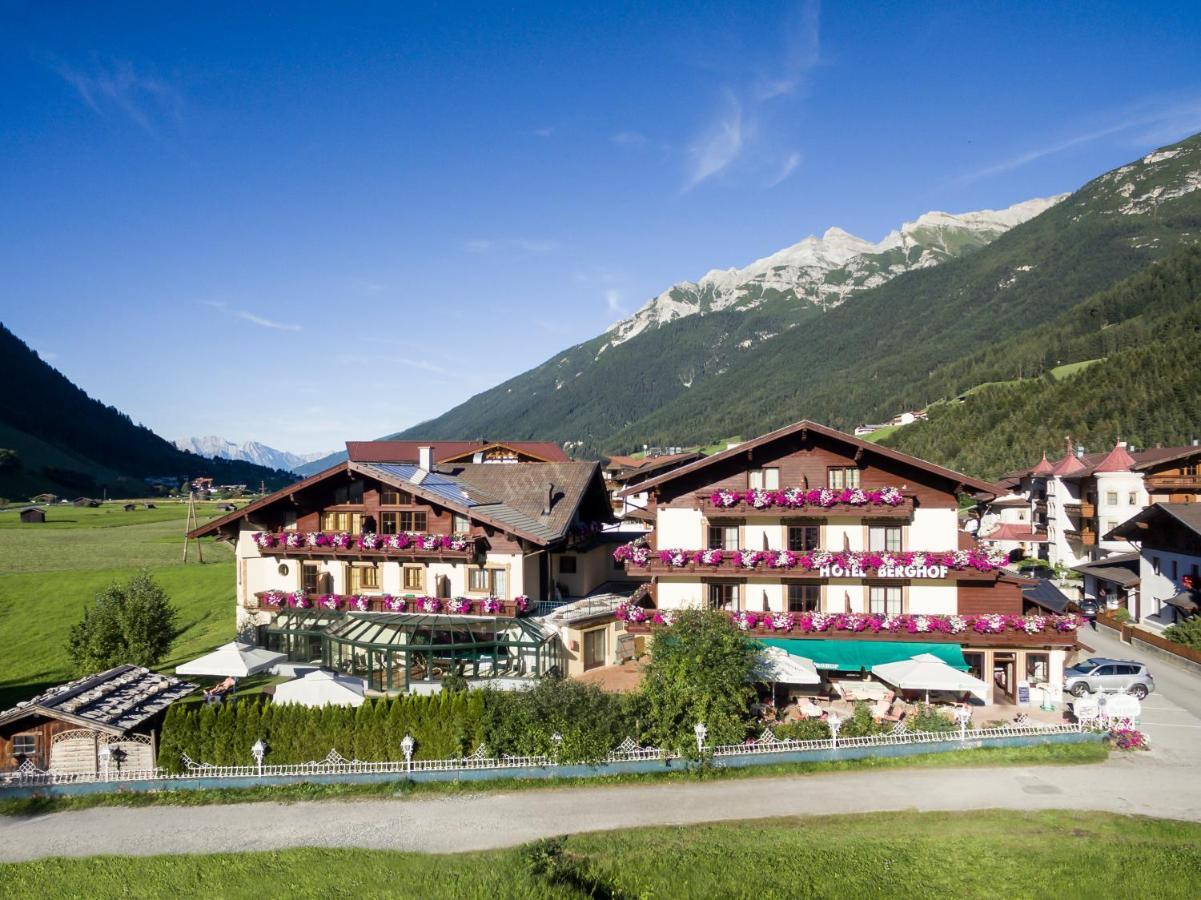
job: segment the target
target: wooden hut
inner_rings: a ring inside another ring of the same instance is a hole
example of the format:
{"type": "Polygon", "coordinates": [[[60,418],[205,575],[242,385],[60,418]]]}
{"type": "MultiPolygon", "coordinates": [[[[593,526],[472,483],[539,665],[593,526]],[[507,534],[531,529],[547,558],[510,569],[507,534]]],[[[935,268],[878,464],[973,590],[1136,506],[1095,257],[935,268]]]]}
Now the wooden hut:
{"type": "Polygon", "coordinates": [[[20,511],[19,515],[21,523],[32,524],[44,523],[46,520],[45,510],[37,507],[27,507],[20,511]]]}
{"type": "Polygon", "coordinates": [[[123,510],[126,512],[131,512],[136,510],[136,504],[131,502],[123,505],[123,510]]]}
{"type": "Polygon", "coordinates": [[[169,705],[195,690],[197,686],[174,677],[155,673],[143,667],[127,664],[53,688],[0,714],[0,772],[15,770],[26,762],[40,770],[60,773],[93,774],[101,771],[101,750],[106,747],[121,760],[121,767],[127,771],[154,769],[156,732],[169,705]]]}

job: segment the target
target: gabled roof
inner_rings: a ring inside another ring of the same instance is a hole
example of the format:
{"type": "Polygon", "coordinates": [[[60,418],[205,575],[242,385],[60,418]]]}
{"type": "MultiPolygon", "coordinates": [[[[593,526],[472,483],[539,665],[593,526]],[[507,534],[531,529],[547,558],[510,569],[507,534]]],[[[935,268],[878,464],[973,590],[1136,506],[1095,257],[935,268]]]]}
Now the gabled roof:
{"type": "Polygon", "coordinates": [[[1003,523],[987,534],[978,535],[978,539],[984,541],[1010,541],[1040,543],[1048,541],[1047,532],[1032,531],[1030,525],[1022,523],[1003,523]]]}
{"type": "Polygon", "coordinates": [[[645,481],[623,493],[638,492],[657,486],[759,447],[799,432],[809,431],[876,455],[919,468],[960,485],[972,492],[994,496],[1000,492],[996,484],[971,477],[900,452],[861,439],[829,427],[807,420],[803,420],[739,444],[736,446],[645,481]]]}
{"type": "Polygon", "coordinates": [[[637,478],[640,484],[655,473],[668,469],[677,468],[693,461],[703,458],[704,454],[698,451],[692,451],[683,453],[662,455],[657,457],[651,457],[635,461],[635,465],[623,468],[616,472],[613,477],[615,481],[630,481],[637,478]]]}
{"type": "Polygon", "coordinates": [[[164,709],[173,702],[196,690],[195,685],[173,677],[152,672],[147,668],[126,664],[61,685],[1,713],[0,724],[32,715],[39,715],[121,736],[164,709]]]}
{"type": "Polygon", "coordinates": [[[1034,468],[1030,470],[1030,474],[1036,476],[1045,476],[1051,474],[1053,470],[1052,465],[1047,458],[1046,451],[1044,450],[1040,462],[1034,468]]]}
{"type": "Polygon", "coordinates": [[[1119,441],[1100,463],[1095,466],[1094,473],[1107,473],[1130,472],[1135,463],[1134,459],[1126,449],[1124,442],[1119,441]]]}
{"type": "Polygon", "coordinates": [[[416,441],[380,440],[376,441],[347,441],[346,446],[349,459],[353,462],[416,463],[419,459],[420,447],[432,447],[435,463],[458,461],[469,462],[476,452],[497,449],[513,451],[542,462],[566,462],[570,459],[556,442],[538,441],[438,441],[432,440],[416,441]]]}
{"type": "MultiPolygon", "coordinates": [[[[1160,447],[1134,451],[1126,450],[1131,460],[1130,469],[1134,471],[1145,471],[1164,464],[1196,456],[1201,457],[1201,446],[1189,446],[1185,447],[1160,447]]],[[[1070,473],[1067,477],[1083,477],[1098,471],[1100,466],[1111,452],[1088,453],[1076,458],[1080,464],[1080,468],[1070,473]]],[[[1042,465],[1041,461],[1034,467],[1009,473],[1002,478],[1008,479],[1037,474],[1042,465]]],[[[1057,466],[1065,462],[1061,458],[1053,465],[1057,466]]]]}
{"type": "MultiPolygon", "coordinates": [[[[571,461],[551,463],[495,464],[458,464],[438,467],[434,472],[424,472],[414,463],[372,463],[348,461],[343,462],[195,529],[190,536],[199,537],[212,534],[264,507],[280,501],[299,490],[346,471],[358,472],[494,527],[540,544],[553,543],[565,535],[593,478],[599,478],[599,463],[571,461]],[[554,484],[555,497],[549,516],[541,516],[547,500],[547,484],[554,484]]],[[[598,482],[598,492],[604,493],[598,482]]]]}
{"type": "Polygon", "coordinates": [[[1103,539],[1116,539],[1141,540],[1143,536],[1142,531],[1146,524],[1156,520],[1183,528],[1201,537],[1201,504],[1187,503],[1155,503],[1143,509],[1137,514],[1111,530],[1103,539]]]}
{"type": "Polygon", "coordinates": [[[1114,554],[1103,559],[1072,567],[1072,570],[1083,574],[1090,574],[1100,579],[1128,587],[1137,586],[1140,582],[1140,553],[1133,551],[1124,553],[1114,554]]]}
{"type": "Polygon", "coordinates": [[[1066,612],[1070,599],[1049,580],[1040,579],[1034,584],[1023,588],[1021,592],[1024,599],[1052,612],[1061,614],[1066,612]]]}

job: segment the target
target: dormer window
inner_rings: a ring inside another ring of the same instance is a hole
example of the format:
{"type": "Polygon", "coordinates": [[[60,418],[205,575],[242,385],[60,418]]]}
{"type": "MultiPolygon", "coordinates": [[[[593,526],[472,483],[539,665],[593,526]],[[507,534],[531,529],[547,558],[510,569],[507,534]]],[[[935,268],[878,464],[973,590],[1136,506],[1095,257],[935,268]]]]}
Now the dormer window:
{"type": "Polygon", "coordinates": [[[828,471],[828,487],[833,490],[856,489],[860,488],[860,470],[856,467],[830,467],[828,471]]]}
{"type": "Polygon", "coordinates": [[[779,469],[774,467],[748,470],[748,488],[752,490],[779,490],[780,485],[779,476],[779,469]]]}
{"type": "Polygon", "coordinates": [[[336,487],[334,493],[334,505],[361,505],[364,501],[364,482],[356,480],[336,487]]]}

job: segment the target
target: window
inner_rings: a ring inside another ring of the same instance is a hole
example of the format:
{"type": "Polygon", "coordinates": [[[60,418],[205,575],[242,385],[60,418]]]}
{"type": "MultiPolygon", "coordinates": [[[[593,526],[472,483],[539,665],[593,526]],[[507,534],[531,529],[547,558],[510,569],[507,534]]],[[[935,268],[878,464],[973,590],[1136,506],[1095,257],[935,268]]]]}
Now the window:
{"type": "Polygon", "coordinates": [[[385,488],[381,494],[381,504],[386,506],[403,505],[409,505],[413,502],[411,494],[394,488],[385,488]]]}
{"type": "Polygon", "coordinates": [[[1152,556],[1152,565],[1154,574],[1158,575],[1161,574],[1161,567],[1160,558],[1157,556],[1152,556]]]}
{"type": "Polygon", "coordinates": [[[820,584],[787,584],[787,590],[788,612],[820,612],[820,584]]]}
{"type": "Polygon", "coordinates": [[[301,589],[306,593],[311,594],[320,593],[320,575],[319,566],[315,563],[303,563],[301,569],[301,589]]]}
{"type": "Polygon", "coordinates": [[[424,569],[420,566],[404,566],[402,569],[402,585],[404,590],[409,591],[424,591],[424,569]]]}
{"type": "Polygon", "coordinates": [[[603,666],[605,661],[605,638],[607,629],[602,628],[584,632],[584,666],[585,670],[603,666]]]}
{"type": "Polygon", "coordinates": [[[820,548],[820,527],[815,525],[788,526],[788,550],[793,551],[806,551],[820,548]]]}
{"type": "Polygon", "coordinates": [[[35,733],[21,734],[14,735],[12,739],[11,750],[14,757],[18,757],[23,756],[27,757],[36,755],[37,751],[37,743],[38,735],[35,733]]]}
{"type": "Polygon", "coordinates": [[[423,511],[404,511],[400,512],[381,512],[380,517],[382,534],[396,534],[404,532],[424,532],[427,527],[427,513],[423,511]]]}
{"type": "Polygon", "coordinates": [[[362,566],[356,566],[350,567],[350,592],[354,594],[367,591],[378,590],[380,583],[380,573],[378,565],[362,566]]]}
{"type": "Polygon", "coordinates": [[[359,513],[339,512],[326,512],[321,515],[321,530],[335,532],[349,532],[355,534],[361,533],[363,516],[359,513]]]}
{"type": "Polygon", "coordinates": [[[1172,563],[1172,576],[1173,581],[1178,580],[1179,576],[1179,561],[1173,558],[1172,563]]]}
{"type": "Polygon", "coordinates": [[[458,534],[467,534],[470,530],[470,522],[468,517],[458,513],[454,513],[452,519],[452,532],[458,534]]]}
{"type": "Polygon", "coordinates": [[[855,489],[860,487],[860,470],[855,467],[833,467],[828,469],[828,487],[835,490],[848,489],[855,489]]]}
{"type": "Polygon", "coordinates": [[[474,593],[482,593],[502,599],[507,597],[507,573],[504,569],[488,568],[470,568],[468,572],[468,591],[474,593]]]}
{"type": "Polygon", "coordinates": [[[296,530],[297,524],[297,516],[294,511],[284,512],[283,529],[286,530],[296,530]]]}
{"type": "Polygon", "coordinates": [[[710,525],[708,531],[708,549],[738,550],[739,541],[739,528],[735,525],[726,526],[716,525],[710,525]]]}
{"type": "Polygon", "coordinates": [[[898,552],[902,550],[902,526],[869,526],[869,550],[877,552],[885,551],[898,552]]]}
{"type": "Polygon", "coordinates": [[[1049,655],[1040,653],[1026,653],[1026,680],[1033,684],[1049,682],[1049,655]]]}
{"type": "Polygon", "coordinates": [[[1129,505],[1138,505],[1138,496],[1136,491],[1130,491],[1128,494],[1128,501],[1127,501],[1129,505]]]}
{"type": "Polygon", "coordinates": [[[779,468],[762,468],[748,471],[748,487],[751,489],[774,490],[779,490],[779,468]]]}
{"type": "Polygon", "coordinates": [[[1118,503],[1118,491],[1106,491],[1106,501],[1107,505],[1116,506],[1118,503]]]}
{"type": "Polygon", "coordinates": [[[334,505],[359,505],[363,503],[364,493],[364,483],[358,480],[354,480],[342,485],[337,486],[334,491],[334,505]]]}
{"type": "Polygon", "coordinates": [[[874,585],[869,587],[869,613],[883,615],[897,615],[902,613],[903,599],[901,586],[888,586],[874,585]]]}
{"type": "Polygon", "coordinates": [[[722,609],[737,610],[739,606],[739,585],[734,583],[710,583],[709,588],[709,608],[714,609],[722,609]]]}

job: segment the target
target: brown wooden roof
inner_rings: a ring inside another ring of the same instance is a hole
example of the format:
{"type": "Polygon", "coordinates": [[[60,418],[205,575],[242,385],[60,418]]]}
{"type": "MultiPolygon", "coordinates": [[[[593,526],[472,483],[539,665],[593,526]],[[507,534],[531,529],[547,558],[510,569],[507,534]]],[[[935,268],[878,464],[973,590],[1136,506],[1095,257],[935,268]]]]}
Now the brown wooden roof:
{"type": "Polygon", "coordinates": [[[799,432],[810,431],[882,457],[910,465],[961,486],[969,492],[994,496],[1001,492],[996,484],[971,477],[900,452],[861,439],[829,427],[807,420],[802,420],[697,461],[652,478],[624,491],[623,495],[652,488],[750,450],[799,432]]]}

